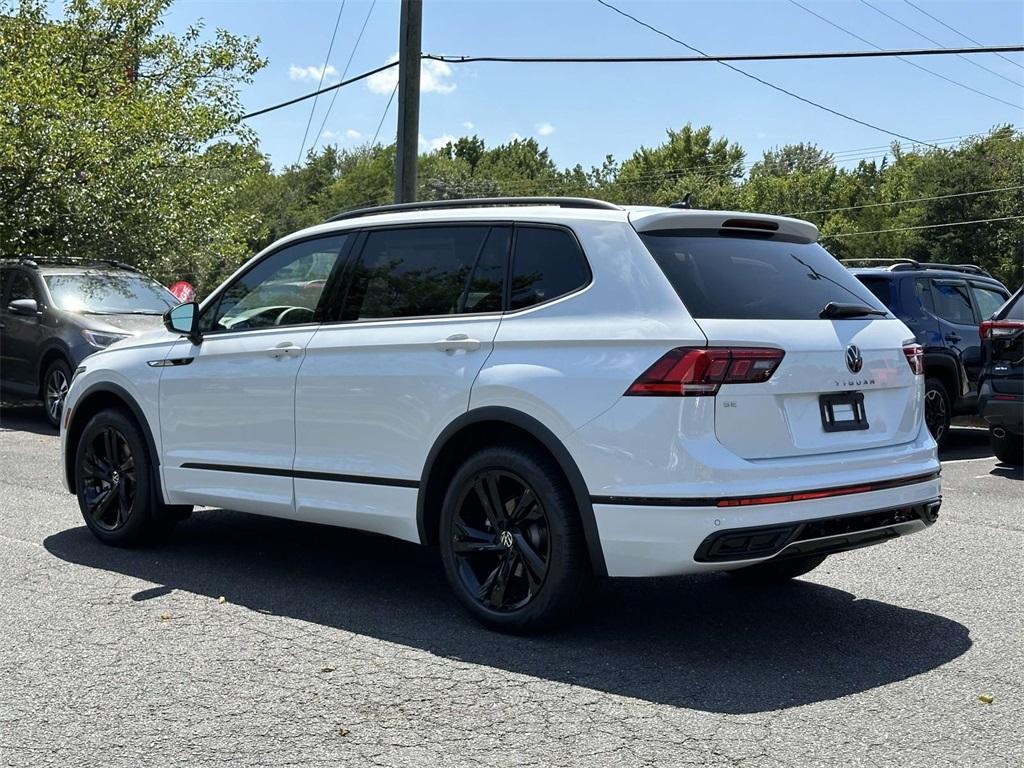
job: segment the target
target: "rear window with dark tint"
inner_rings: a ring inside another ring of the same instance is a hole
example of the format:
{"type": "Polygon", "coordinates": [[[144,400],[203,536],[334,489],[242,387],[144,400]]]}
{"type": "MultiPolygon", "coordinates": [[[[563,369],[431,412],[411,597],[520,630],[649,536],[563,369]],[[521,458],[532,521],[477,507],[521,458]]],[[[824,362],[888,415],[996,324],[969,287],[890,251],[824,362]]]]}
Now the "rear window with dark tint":
{"type": "Polygon", "coordinates": [[[712,319],[818,319],[820,311],[830,302],[863,304],[871,308],[885,310],[885,306],[841,264],[817,243],[795,242],[779,238],[757,238],[666,231],[640,234],[642,239],[693,317],[712,319]]]}
{"type": "Polygon", "coordinates": [[[519,226],[516,231],[512,271],[511,310],[520,309],[554,299],[583,287],[590,281],[590,270],[573,235],[563,229],[519,226]]]}
{"type": "Polygon", "coordinates": [[[874,296],[889,308],[892,304],[892,281],[888,279],[873,277],[858,274],[857,279],[869,289],[874,296]]]}

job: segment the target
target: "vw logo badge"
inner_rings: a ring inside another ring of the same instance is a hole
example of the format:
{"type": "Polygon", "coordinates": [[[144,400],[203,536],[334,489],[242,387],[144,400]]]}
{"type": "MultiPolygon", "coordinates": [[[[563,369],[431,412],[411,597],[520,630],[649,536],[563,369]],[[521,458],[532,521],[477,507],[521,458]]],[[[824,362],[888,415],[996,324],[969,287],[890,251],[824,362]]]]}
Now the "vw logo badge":
{"type": "Polygon", "coordinates": [[[500,542],[504,547],[509,549],[513,546],[514,540],[513,536],[511,532],[505,529],[500,535],[500,542]]]}
{"type": "Polygon", "coordinates": [[[855,345],[850,344],[847,348],[846,353],[846,364],[851,373],[855,374],[860,372],[863,366],[863,359],[859,348],[855,345]]]}

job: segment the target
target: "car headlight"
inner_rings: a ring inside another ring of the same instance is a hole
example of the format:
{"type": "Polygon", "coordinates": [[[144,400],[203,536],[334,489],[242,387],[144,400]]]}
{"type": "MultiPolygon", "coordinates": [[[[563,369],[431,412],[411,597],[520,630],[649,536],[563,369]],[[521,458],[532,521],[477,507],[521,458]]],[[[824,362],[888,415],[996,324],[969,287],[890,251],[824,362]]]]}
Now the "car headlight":
{"type": "Polygon", "coordinates": [[[83,329],[81,333],[83,337],[91,346],[97,349],[103,349],[118,341],[129,337],[130,334],[112,333],[83,329]]]}

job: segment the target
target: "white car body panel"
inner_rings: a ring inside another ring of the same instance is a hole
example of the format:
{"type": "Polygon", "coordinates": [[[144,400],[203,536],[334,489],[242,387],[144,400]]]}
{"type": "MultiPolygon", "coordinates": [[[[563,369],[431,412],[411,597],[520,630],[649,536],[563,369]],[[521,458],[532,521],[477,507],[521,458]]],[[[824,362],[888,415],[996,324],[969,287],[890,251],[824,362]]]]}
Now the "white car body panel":
{"type": "Polygon", "coordinates": [[[922,424],[922,377],[912,375],[901,347],[911,334],[897,319],[786,321],[693,320],[636,231],[714,228],[733,217],[771,222],[788,234],[814,239],[818,231],[808,222],[756,214],[635,207],[619,211],[537,207],[429,210],[378,215],[319,225],[275,242],[273,249],[303,237],[390,224],[441,222],[530,222],[565,225],[577,235],[594,277],[583,289],[535,307],[501,314],[307,325],[210,334],[198,345],[167,333],[147,334],[90,357],[68,394],[67,413],[72,416],[80,396],[93,384],[114,383],[136,401],[158,448],[164,501],[177,504],[206,504],[300,520],[351,527],[420,542],[417,487],[438,437],[458,417],[495,405],[538,421],[563,444],[593,500],[594,519],[609,576],[650,576],[720,570],[752,563],[697,563],[693,554],[707,536],[719,530],[856,513],[935,499],[940,491],[937,477],[911,485],[817,500],[734,508],[677,504],[672,501],[793,492],[938,474],[935,444],[922,424]],[[635,378],[672,348],[712,345],[779,347],[786,356],[767,383],[725,385],[716,397],[623,397],[635,378]],[[870,428],[857,433],[824,433],[818,411],[818,393],[850,390],[840,372],[848,344],[857,344],[864,354],[863,388],[870,428]],[[462,333],[480,346],[444,351],[437,342],[462,333]],[[251,472],[184,468],[184,464],[231,465],[251,472]],[[194,357],[188,365],[151,367],[148,361],[194,357]],[[271,348],[287,343],[299,351],[273,358],[271,348]]]}

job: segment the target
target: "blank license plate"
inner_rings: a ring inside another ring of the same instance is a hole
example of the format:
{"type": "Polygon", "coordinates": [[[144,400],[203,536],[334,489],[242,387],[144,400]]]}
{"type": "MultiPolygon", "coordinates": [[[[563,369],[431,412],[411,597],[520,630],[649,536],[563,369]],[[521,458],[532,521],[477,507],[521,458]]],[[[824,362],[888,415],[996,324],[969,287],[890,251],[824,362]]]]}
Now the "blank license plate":
{"type": "Polygon", "coordinates": [[[863,393],[854,392],[819,396],[819,404],[823,429],[827,432],[834,432],[869,429],[869,425],[865,410],[863,393]]]}

